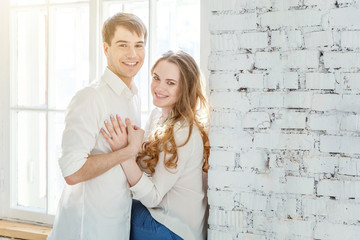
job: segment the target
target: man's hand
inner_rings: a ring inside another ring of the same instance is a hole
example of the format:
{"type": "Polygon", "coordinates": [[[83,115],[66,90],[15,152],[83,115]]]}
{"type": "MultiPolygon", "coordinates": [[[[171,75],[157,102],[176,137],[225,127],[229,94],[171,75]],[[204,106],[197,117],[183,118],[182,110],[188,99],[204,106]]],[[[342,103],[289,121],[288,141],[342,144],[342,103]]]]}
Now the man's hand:
{"type": "Polygon", "coordinates": [[[143,140],[145,131],[139,127],[135,125],[131,125],[131,122],[129,118],[126,118],[125,121],[126,126],[128,135],[128,147],[136,154],[137,154],[141,147],[143,140]]]}

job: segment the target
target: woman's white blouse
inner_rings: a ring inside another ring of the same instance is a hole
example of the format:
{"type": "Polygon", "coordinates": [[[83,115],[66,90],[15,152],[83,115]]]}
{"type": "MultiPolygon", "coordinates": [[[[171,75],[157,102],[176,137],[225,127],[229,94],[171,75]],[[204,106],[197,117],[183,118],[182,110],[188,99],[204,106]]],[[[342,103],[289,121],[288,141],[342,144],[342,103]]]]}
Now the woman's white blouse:
{"type": "MultiPolygon", "coordinates": [[[[195,239],[205,239],[206,233],[205,227],[206,223],[205,214],[207,206],[203,184],[202,172],[203,156],[203,142],[198,128],[194,126],[189,141],[185,146],[178,148],[178,160],[176,169],[166,169],[164,165],[164,153],[161,152],[154,174],[150,177],[144,174],[136,185],[130,188],[133,194],[133,198],[140,200],[149,210],[153,218],[184,239],[188,240],[195,239]]],[[[177,123],[174,128],[175,141],[178,146],[182,144],[186,141],[189,131],[189,126],[181,127],[177,123]]],[[[151,114],[147,125],[146,134],[149,134],[156,125],[161,115],[160,110],[156,109],[151,114]]]]}

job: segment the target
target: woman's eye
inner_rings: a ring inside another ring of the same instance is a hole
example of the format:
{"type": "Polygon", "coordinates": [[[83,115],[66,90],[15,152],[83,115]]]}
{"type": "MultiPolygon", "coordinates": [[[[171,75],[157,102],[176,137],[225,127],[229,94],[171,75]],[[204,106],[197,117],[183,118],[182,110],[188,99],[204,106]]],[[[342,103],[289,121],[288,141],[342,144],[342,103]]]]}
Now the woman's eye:
{"type": "Polygon", "coordinates": [[[168,81],[168,84],[171,85],[175,85],[175,83],[171,81],[168,81]]]}
{"type": "Polygon", "coordinates": [[[153,79],[156,80],[160,80],[159,77],[155,76],[153,76],[153,79]]]}

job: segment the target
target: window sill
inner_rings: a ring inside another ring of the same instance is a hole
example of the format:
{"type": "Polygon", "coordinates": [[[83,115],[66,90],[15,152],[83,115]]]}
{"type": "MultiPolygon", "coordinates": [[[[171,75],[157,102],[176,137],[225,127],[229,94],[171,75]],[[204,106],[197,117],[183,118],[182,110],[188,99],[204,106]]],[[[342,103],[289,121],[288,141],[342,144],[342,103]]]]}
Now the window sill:
{"type": "Polygon", "coordinates": [[[20,223],[1,220],[0,221],[0,236],[22,239],[31,240],[46,240],[47,237],[51,230],[51,228],[29,224],[20,223]]]}

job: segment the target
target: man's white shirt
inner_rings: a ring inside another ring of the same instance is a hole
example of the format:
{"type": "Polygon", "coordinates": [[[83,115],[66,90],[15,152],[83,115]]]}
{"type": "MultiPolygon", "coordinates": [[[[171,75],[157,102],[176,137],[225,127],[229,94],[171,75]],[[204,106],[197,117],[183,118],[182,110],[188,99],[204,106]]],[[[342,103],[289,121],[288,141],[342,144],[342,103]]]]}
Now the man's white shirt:
{"type": "MultiPolygon", "coordinates": [[[[103,174],[95,178],[72,186],[65,184],[52,231],[47,240],[115,240],[129,239],[131,202],[131,194],[129,190],[126,177],[119,164],[103,174]]],[[[101,128],[105,129],[104,121],[109,119],[111,114],[119,114],[122,119],[128,118],[140,127],[140,101],[134,84],[129,89],[118,76],[106,68],[101,80],[81,90],[74,96],[67,109],[65,120],[65,128],[62,141],[62,156],[58,161],[64,177],[71,175],[80,169],[86,161],[88,156],[112,152],[111,148],[100,132],[101,128]]]]}

